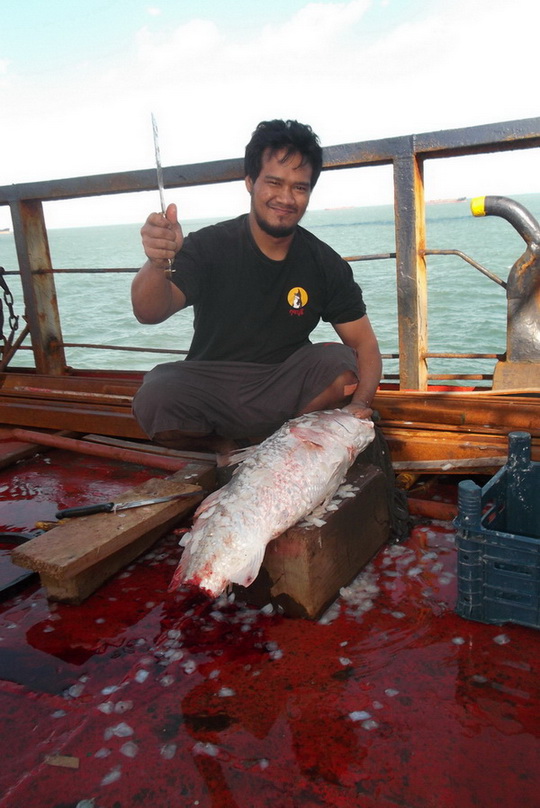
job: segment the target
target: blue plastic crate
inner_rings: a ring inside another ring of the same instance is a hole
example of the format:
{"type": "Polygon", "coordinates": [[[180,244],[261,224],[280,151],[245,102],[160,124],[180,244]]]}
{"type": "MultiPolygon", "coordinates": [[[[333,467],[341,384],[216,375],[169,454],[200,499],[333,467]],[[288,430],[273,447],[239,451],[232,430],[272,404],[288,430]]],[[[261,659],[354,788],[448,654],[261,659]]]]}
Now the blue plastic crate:
{"type": "Polygon", "coordinates": [[[460,616],[482,622],[500,624],[509,622],[540,628],[540,463],[531,461],[531,436],[525,432],[509,433],[508,461],[483,488],[469,480],[459,483],[458,515],[453,523],[457,526],[458,568],[458,599],[456,610],[460,616]]]}

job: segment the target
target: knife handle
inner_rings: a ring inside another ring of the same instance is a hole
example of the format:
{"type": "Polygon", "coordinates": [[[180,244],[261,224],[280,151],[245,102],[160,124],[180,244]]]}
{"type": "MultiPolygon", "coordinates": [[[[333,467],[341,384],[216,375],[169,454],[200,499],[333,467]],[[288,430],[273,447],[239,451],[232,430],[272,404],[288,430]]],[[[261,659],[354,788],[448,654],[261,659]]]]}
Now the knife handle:
{"type": "Polygon", "coordinates": [[[57,511],[55,517],[58,519],[89,515],[104,512],[112,512],[115,506],[115,502],[105,502],[84,506],[78,506],[57,511]]]}

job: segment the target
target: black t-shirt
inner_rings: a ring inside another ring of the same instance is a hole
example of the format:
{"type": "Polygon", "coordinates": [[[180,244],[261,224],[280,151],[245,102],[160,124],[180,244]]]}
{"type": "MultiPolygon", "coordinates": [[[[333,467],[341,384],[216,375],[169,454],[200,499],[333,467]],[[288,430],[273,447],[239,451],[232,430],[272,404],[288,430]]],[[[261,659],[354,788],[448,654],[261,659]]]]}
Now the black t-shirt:
{"type": "Polygon", "coordinates": [[[287,256],[283,261],[275,261],[268,258],[259,250],[250,232],[247,214],[236,219],[210,226],[189,234],[173,265],[173,281],[185,294],[188,305],[194,306],[194,337],[186,359],[279,363],[309,342],[309,335],[321,319],[332,324],[346,323],[361,318],[366,312],[361,290],[354,280],[350,266],[330,247],[303,228],[298,227],[287,256]]]}

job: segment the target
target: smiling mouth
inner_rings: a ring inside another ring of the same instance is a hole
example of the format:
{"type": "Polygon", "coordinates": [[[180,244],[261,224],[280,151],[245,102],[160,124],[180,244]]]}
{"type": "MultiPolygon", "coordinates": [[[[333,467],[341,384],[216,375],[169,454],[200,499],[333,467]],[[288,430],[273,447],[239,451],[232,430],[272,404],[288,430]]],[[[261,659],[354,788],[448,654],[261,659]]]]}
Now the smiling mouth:
{"type": "Polygon", "coordinates": [[[278,215],[284,216],[285,215],[295,215],[297,211],[295,208],[286,207],[273,205],[268,205],[269,209],[273,211],[278,215]]]}

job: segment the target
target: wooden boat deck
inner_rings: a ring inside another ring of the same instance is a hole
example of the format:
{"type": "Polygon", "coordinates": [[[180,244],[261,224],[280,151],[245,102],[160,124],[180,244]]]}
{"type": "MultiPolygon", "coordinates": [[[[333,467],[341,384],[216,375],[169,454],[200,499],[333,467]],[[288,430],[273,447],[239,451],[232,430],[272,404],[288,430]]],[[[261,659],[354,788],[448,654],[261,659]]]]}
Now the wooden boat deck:
{"type": "MultiPolygon", "coordinates": [[[[536,805],[539,785],[539,632],[518,625],[493,626],[467,621],[456,616],[456,554],[452,522],[417,518],[406,542],[385,547],[320,621],[294,620],[223,597],[213,604],[187,591],[166,591],[178,559],[178,536],[171,532],[79,606],[49,603],[38,583],[30,582],[0,605],[0,701],[7,731],[1,735],[0,808],[37,804],[40,808],[197,805],[206,808],[242,806],[402,808],[511,807],[536,805]]],[[[57,507],[114,497],[149,478],[169,472],[51,448],[0,470],[0,517],[5,531],[31,531],[38,521],[53,519],[57,507]]],[[[455,478],[443,478],[415,496],[455,505],[455,478]]],[[[0,443],[2,453],[29,449],[8,438],[0,443]]]]}

